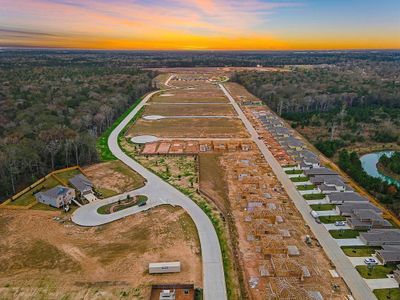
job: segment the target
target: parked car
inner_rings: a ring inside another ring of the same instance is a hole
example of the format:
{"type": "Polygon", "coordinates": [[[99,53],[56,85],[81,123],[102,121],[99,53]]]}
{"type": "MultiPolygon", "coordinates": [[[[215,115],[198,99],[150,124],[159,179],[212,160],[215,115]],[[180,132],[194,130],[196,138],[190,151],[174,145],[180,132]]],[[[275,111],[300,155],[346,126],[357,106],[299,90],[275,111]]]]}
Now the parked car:
{"type": "Polygon", "coordinates": [[[367,265],[377,265],[378,263],[378,261],[374,258],[365,258],[364,261],[367,265]]]}
{"type": "Polygon", "coordinates": [[[336,221],[335,224],[335,226],[345,226],[346,224],[346,222],[344,221],[336,221]]]}

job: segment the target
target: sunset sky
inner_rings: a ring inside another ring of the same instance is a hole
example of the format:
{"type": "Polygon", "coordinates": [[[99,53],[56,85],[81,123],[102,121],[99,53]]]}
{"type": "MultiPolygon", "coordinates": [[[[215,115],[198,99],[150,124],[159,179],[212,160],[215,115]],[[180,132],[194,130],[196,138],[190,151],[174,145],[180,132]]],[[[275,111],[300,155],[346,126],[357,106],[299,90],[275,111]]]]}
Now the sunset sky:
{"type": "Polygon", "coordinates": [[[310,49],[400,49],[400,0],[288,0],[274,1],[252,0],[247,1],[229,0],[178,0],[168,1],[150,0],[146,1],[110,0],[0,0],[0,46],[47,47],[92,49],[117,49],[138,50],[142,49],[163,50],[277,50],[310,49]]]}

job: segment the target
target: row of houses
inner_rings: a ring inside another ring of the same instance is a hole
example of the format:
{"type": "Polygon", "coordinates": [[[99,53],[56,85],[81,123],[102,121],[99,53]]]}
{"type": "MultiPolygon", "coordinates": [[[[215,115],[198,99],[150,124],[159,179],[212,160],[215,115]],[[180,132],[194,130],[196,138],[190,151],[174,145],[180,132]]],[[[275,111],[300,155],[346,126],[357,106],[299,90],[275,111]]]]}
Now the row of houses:
{"type": "Polygon", "coordinates": [[[360,238],[366,245],[383,247],[376,254],[378,259],[383,263],[400,263],[400,229],[394,229],[391,223],[383,217],[382,210],[357,193],[345,183],[342,177],[331,169],[323,167],[317,155],[309,150],[303,142],[292,135],[292,131],[286,127],[282,120],[270,112],[257,117],[281,145],[293,158],[296,162],[296,166],[291,166],[285,170],[302,170],[303,172],[296,176],[305,176],[309,178],[309,184],[316,185],[316,192],[324,194],[328,202],[336,205],[336,211],[341,215],[346,217],[346,221],[350,228],[357,230],[368,230],[360,233],[360,238]]]}
{"type": "Polygon", "coordinates": [[[58,185],[48,190],[39,192],[35,194],[35,198],[36,198],[38,202],[57,208],[69,206],[76,197],[78,192],[80,196],[85,196],[85,195],[93,193],[93,184],[88,178],[81,174],[78,174],[69,180],[69,182],[73,188],[65,186],[58,185]]]}

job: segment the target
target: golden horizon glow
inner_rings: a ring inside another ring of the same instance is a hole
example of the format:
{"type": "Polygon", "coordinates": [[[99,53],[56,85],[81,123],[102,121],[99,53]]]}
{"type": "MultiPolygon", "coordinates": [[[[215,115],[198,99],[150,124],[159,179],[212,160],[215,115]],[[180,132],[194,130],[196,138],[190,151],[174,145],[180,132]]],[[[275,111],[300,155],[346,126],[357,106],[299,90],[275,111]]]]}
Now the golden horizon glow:
{"type": "MultiPolygon", "coordinates": [[[[88,0],[83,3],[75,0],[35,0],[21,1],[0,0],[3,9],[0,13],[0,46],[110,50],[327,50],[360,49],[400,49],[400,21],[396,17],[396,11],[383,7],[380,11],[367,0],[363,2],[365,15],[371,14],[376,17],[373,22],[366,18],[365,24],[361,24],[363,17],[358,16],[333,23],[323,21],[338,18],[333,8],[340,10],[340,0],[331,8],[323,1],[300,2],[251,0],[246,2],[235,0],[204,1],[198,0],[177,0],[166,3],[159,1],[102,1],[88,0]],[[310,16],[326,13],[326,17],[313,20],[310,16]]],[[[393,1],[394,9],[400,6],[393,1]]]]}

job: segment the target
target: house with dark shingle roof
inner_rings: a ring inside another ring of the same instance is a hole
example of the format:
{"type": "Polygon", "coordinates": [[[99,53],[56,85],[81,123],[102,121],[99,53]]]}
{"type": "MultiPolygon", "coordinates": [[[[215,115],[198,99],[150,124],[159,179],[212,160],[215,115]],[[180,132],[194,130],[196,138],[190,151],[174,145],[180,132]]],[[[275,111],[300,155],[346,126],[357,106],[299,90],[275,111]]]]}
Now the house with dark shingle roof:
{"type": "Polygon", "coordinates": [[[384,264],[389,264],[387,263],[395,264],[399,264],[400,262],[400,245],[383,245],[382,250],[378,250],[376,253],[376,257],[384,264]]]}
{"type": "Polygon", "coordinates": [[[69,180],[69,183],[83,195],[94,192],[93,191],[93,185],[91,181],[85,176],[82,174],[78,174],[69,180]]]}
{"type": "Polygon", "coordinates": [[[350,217],[346,220],[348,225],[353,229],[358,230],[362,230],[376,228],[391,228],[392,224],[388,221],[383,218],[380,214],[371,209],[355,209],[350,217]]]}
{"type": "Polygon", "coordinates": [[[327,194],[327,199],[330,203],[335,204],[342,204],[352,202],[370,202],[365,198],[354,192],[335,192],[327,194]]]}
{"type": "Polygon", "coordinates": [[[382,246],[380,247],[387,245],[400,245],[400,229],[373,229],[367,232],[361,232],[359,237],[366,245],[371,246],[382,246]]]}
{"type": "Polygon", "coordinates": [[[377,207],[371,203],[367,202],[363,202],[359,203],[347,203],[340,205],[336,206],[336,210],[340,215],[345,216],[350,216],[354,214],[354,210],[361,209],[367,209],[372,210],[381,215],[382,211],[377,207]]]}
{"type": "Polygon", "coordinates": [[[35,198],[36,198],[38,202],[58,208],[71,204],[72,201],[75,197],[75,190],[71,188],[59,185],[58,186],[43,192],[39,192],[35,194],[35,198]]]}

